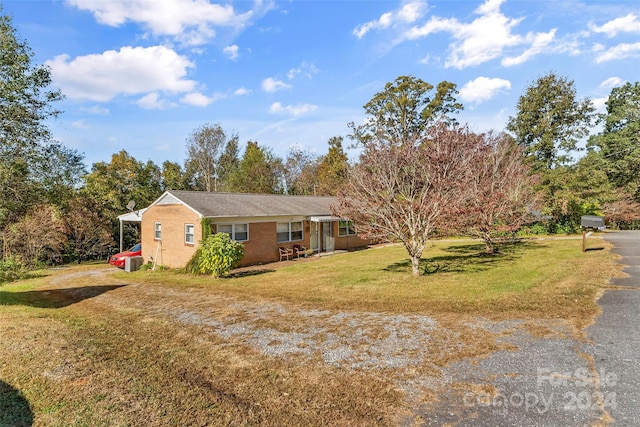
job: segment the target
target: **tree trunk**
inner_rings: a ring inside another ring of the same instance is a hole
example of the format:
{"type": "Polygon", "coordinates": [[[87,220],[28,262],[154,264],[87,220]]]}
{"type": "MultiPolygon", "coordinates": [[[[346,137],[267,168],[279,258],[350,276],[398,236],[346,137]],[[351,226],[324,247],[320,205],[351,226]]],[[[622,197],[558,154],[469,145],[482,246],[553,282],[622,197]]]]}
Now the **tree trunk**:
{"type": "Polygon", "coordinates": [[[421,256],[417,255],[412,255],[411,257],[412,271],[413,276],[416,277],[420,276],[420,268],[419,264],[420,262],[421,256]]]}
{"type": "Polygon", "coordinates": [[[414,277],[420,276],[420,262],[422,254],[424,250],[425,244],[413,241],[411,242],[406,242],[405,247],[410,257],[412,269],[412,273],[414,277]]]}
{"type": "Polygon", "coordinates": [[[486,231],[484,232],[483,233],[483,238],[485,245],[485,253],[488,254],[492,254],[495,252],[495,248],[491,237],[490,232],[486,231]]]}

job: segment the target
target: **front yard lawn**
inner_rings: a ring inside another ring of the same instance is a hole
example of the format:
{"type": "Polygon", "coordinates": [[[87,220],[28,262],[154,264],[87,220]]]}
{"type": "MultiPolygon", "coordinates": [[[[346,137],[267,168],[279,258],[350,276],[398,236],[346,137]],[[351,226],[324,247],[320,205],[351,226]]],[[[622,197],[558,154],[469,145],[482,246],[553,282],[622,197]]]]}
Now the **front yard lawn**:
{"type": "Polygon", "coordinates": [[[597,295],[619,268],[606,243],[590,243],[603,249],[580,253],[580,240],[540,240],[505,246],[498,256],[479,255],[484,247],[476,242],[439,242],[425,252],[424,276],[413,278],[404,249],[395,245],[301,261],[291,261],[277,269],[267,265],[223,279],[196,277],[173,271],[116,272],[104,265],[73,266],[0,287],[0,425],[75,426],[147,425],[152,426],[199,425],[334,425],[357,426],[410,424],[413,408],[433,398],[428,385],[439,377],[439,368],[457,360],[482,356],[505,347],[495,338],[500,334],[473,324],[479,321],[521,320],[517,327],[542,336],[553,332],[543,322],[567,322],[577,334],[598,314],[597,295]],[[266,350],[288,348],[296,351],[273,354],[266,350]]]}

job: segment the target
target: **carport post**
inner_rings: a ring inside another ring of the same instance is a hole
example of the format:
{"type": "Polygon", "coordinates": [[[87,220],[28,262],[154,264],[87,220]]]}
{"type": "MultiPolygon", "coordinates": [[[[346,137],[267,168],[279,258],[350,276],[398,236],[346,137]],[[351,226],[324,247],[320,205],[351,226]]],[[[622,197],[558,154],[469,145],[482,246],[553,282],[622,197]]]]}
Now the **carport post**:
{"type": "Polygon", "coordinates": [[[119,232],[120,230],[120,240],[119,245],[120,249],[119,251],[120,253],[123,252],[123,222],[121,218],[119,218],[119,223],[120,227],[119,232]]]}

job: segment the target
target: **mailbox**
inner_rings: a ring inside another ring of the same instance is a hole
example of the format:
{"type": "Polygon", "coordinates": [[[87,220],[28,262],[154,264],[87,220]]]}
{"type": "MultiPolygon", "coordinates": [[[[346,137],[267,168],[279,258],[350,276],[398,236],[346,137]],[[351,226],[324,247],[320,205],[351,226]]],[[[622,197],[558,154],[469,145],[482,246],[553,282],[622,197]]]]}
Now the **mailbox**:
{"type": "Polygon", "coordinates": [[[581,217],[581,227],[586,228],[598,229],[602,230],[605,226],[605,217],[592,215],[586,215],[581,217]]]}

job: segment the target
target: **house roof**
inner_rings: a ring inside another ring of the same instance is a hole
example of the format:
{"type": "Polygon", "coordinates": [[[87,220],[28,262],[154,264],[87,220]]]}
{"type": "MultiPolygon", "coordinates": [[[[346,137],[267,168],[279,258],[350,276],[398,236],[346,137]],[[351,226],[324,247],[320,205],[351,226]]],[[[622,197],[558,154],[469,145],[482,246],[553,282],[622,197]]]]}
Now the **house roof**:
{"type": "Polygon", "coordinates": [[[193,191],[176,191],[172,190],[166,192],[155,204],[171,196],[177,199],[204,217],[246,217],[269,216],[316,216],[331,215],[331,205],[337,204],[336,197],[317,196],[300,196],[264,194],[228,193],[193,191]]]}

